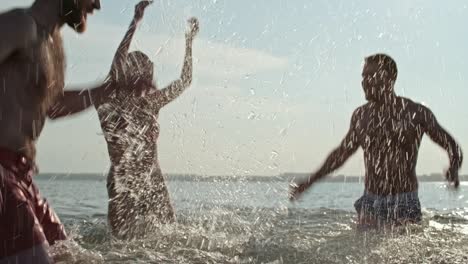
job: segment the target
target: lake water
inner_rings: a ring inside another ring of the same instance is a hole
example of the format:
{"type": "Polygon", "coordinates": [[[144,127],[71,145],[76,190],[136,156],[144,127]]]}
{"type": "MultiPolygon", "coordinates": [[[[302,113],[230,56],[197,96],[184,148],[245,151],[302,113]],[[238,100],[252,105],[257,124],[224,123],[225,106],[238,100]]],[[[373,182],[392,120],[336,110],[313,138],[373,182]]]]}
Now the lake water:
{"type": "Polygon", "coordinates": [[[424,182],[420,184],[419,194],[423,210],[424,219],[421,225],[379,233],[359,233],[354,229],[355,221],[354,201],[363,193],[363,183],[321,183],[315,186],[298,202],[292,203],[287,200],[288,183],[279,181],[263,182],[245,182],[222,181],[210,182],[188,181],[169,181],[168,185],[178,218],[177,224],[162,227],[155,233],[144,239],[131,241],[114,240],[109,234],[106,221],[107,195],[104,176],[101,180],[37,179],[42,193],[51,203],[65,224],[72,239],[52,249],[56,258],[64,263],[468,263],[468,183],[463,182],[459,191],[448,190],[443,182],[424,182]]]}

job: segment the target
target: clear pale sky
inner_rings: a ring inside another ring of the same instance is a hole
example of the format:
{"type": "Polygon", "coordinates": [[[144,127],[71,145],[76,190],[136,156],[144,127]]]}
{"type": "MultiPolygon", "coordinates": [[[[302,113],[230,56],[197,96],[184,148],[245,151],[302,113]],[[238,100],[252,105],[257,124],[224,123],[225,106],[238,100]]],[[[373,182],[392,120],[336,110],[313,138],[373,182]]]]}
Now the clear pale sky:
{"type": "MultiPolygon", "coordinates": [[[[338,144],[348,128],[352,111],[365,102],[360,84],[360,76],[364,56],[383,51],[395,59],[400,69],[395,91],[430,107],[443,125],[457,140],[468,154],[468,108],[465,103],[468,98],[468,10],[466,1],[404,0],[393,1],[347,0],[281,0],[191,1],[157,0],[147,11],[131,48],[145,51],[154,60],[157,83],[161,88],[179,76],[183,59],[185,20],[191,16],[199,17],[201,30],[194,46],[194,83],[184,94],[160,112],[161,135],[159,139],[160,160],[163,171],[169,173],[192,173],[214,175],[275,175],[285,171],[306,172],[314,170],[322,163],[327,153],[338,144]]],[[[101,0],[103,8],[88,19],[88,31],[79,36],[67,27],[63,30],[67,56],[67,89],[88,87],[105,78],[115,51],[124,34],[133,15],[134,5],[139,1],[127,0],[101,0]]],[[[91,109],[75,117],[58,121],[48,121],[38,144],[38,160],[41,172],[106,172],[109,166],[108,155],[95,110],[91,109]]],[[[441,172],[449,164],[446,154],[426,137],[422,144],[417,173],[441,172]]],[[[359,151],[337,174],[363,175],[362,152],[359,151]]],[[[1,0],[0,10],[30,5],[32,0],[1,0]]],[[[464,165],[461,173],[468,173],[468,166],[464,165]]]]}

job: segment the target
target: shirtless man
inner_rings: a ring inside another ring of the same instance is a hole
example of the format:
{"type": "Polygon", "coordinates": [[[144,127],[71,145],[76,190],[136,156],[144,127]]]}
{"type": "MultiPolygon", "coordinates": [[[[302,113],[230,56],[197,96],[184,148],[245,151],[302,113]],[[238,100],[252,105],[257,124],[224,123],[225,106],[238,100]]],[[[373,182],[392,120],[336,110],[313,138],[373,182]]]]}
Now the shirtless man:
{"type": "Polygon", "coordinates": [[[0,263],[50,263],[51,259],[47,252],[48,246],[67,238],[64,229],[58,218],[46,201],[41,197],[32,177],[36,172],[35,158],[36,154],[35,145],[47,117],[54,118],[81,111],[94,104],[99,103],[110,94],[112,89],[107,89],[105,84],[83,91],[64,91],[65,58],[60,30],[66,23],[78,33],[85,32],[87,15],[100,8],[100,0],[36,0],[29,8],[11,10],[0,14],[0,34],[3,38],[0,42],[0,216],[0,263]]]}
{"type": "Polygon", "coordinates": [[[113,234],[121,238],[130,238],[141,237],[155,228],[160,224],[171,223],[175,221],[175,214],[158,158],[157,143],[160,129],[158,119],[160,110],[180,96],[190,85],[192,81],[192,49],[193,41],[199,30],[199,24],[196,18],[189,19],[189,30],[186,34],[185,56],[180,77],[161,89],[157,89],[153,71],[154,65],[147,55],[139,51],[129,52],[129,48],[138,23],[142,20],[145,8],[149,5],[150,1],[142,1],[135,6],[135,14],[129,28],[115,54],[108,81],[111,86],[117,84],[116,94],[101,104],[95,104],[107,144],[111,165],[107,181],[107,187],[109,198],[108,215],[109,225],[113,234]],[[135,97],[133,92],[135,79],[148,83],[148,87],[154,87],[145,97],[135,97]]]}
{"type": "Polygon", "coordinates": [[[422,217],[418,193],[418,183],[416,175],[416,167],[419,147],[424,134],[428,135],[432,140],[446,150],[449,156],[450,164],[445,177],[456,189],[459,185],[458,171],[462,163],[462,151],[453,138],[440,126],[431,110],[424,106],[402,97],[398,96],[394,93],[394,85],[397,78],[397,67],[395,62],[390,56],[383,54],[376,54],[366,58],[362,74],[362,84],[367,102],[355,110],[352,116],[349,130],[339,146],[330,153],[324,164],[305,181],[298,184],[291,184],[290,198],[295,199],[312,185],[344,164],[347,160],[359,147],[363,148],[365,164],[365,191],[363,196],[354,203],[358,216],[358,228],[370,227],[377,228],[402,224],[420,222],[422,217]]]}

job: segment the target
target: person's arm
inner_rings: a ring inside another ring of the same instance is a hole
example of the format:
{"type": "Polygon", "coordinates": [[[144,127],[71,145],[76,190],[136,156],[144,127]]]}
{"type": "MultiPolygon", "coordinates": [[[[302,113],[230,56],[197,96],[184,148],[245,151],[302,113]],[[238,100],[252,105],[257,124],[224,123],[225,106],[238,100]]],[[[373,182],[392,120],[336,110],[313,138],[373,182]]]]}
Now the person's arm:
{"type": "Polygon", "coordinates": [[[192,18],[188,20],[190,28],[189,32],[186,35],[186,42],[184,62],[180,78],[174,81],[166,87],[157,92],[153,94],[154,100],[158,106],[157,108],[159,109],[176,99],[179,96],[189,87],[192,81],[192,74],[193,70],[192,59],[192,52],[193,40],[199,30],[199,24],[197,18],[192,18]]]}
{"type": "Polygon", "coordinates": [[[291,184],[290,199],[297,199],[298,195],[302,193],[308,189],[312,184],[326,176],[342,166],[357,150],[359,146],[358,137],[358,132],[356,129],[356,123],[358,119],[359,110],[356,110],[353,114],[351,121],[350,127],[346,135],[338,147],[333,150],[328,156],[325,161],[319,169],[315,172],[310,175],[308,179],[298,184],[291,184]]]}
{"type": "Polygon", "coordinates": [[[438,122],[435,116],[429,108],[422,107],[421,113],[423,117],[423,126],[425,130],[424,132],[437,144],[441,147],[446,150],[449,158],[449,168],[446,173],[446,178],[449,182],[454,184],[455,188],[459,186],[459,181],[458,172],[462,164],[463,160],[463,156],[461,148],[454,139],[438,122]]]}
{"type": "Polygon", "coordinates": [[[64,93],[60,96],[49,110],[47,114],[50,119],[56,119],[81,112],[87,109],[91,106],[95,106],[96,108],[100,105],[109,97],[111,92],[115,90],[114,84],[110,82],[106,82],[98,86],[90,89],[76,90],[64,91],[64,93]]]}
{"type": "MultiPolygon", "coordinates": [[[[111,69],[111,79],[98,86],[91,89],[65,91],[56,101],[54,105],[49,109],[48,116],[51,119],[55,119],[82,112],[92,106],[98,107],[107,100],[111,93],[117,89],[119,84],[118,80],[120,75],[124,70],[122,66],[127,57],[129,47],[137,26],[143,17],[145,8],[153,2],[151,1],[145,0],[138,3],[135,7],[135,14],[128,30],[118,48],[114,57],[111,69]]],[[[151,85],[146,84],[143,80],[138,80],[131,85],[135,85],[135,93],[139,96],[148,89],[151,85]]]]}
{"type": "Polygon", "coordinates": [[[111,68],[111,74],[114,78],[114,79],[118,80],[120,75],[123,73],[123,66],[127,58],[128,53],[130,45],[137,27],[139,23],[143,17],[145,8],[153,2],[145,0],[138,3],[135,7],[135,11],[134,16],[131,22],[129,27],[114,56],[111,68]]]}
{"type": "Polygon", "coordinates": [[[23,10],[17,9],[1,14],[0,15],[0,36],[2,36],[2,41],[0,41],[0,64],[2,63],[15,52],[19,51],[28,47],[37,37],[37,32],[36,25],[34,20],[31,16],[26,14],[23,10]]]}

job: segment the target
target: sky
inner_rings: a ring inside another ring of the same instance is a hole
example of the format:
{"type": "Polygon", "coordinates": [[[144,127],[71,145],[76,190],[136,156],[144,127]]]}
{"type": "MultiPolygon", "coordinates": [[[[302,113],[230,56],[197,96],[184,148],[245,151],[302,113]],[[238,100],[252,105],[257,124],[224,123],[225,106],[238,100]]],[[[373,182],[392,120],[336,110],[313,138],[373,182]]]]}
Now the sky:
{"type": "MultiPolygon", "coordinates": [[[[350,116],[355,108],[365,103],[360,83],[364,56],[379,52],[390,54],[398,64],[399,74],[395,89],[398,94],[422,103],[431,108],[440,122],[456,139],[465,151],[468,146],[468,62],[468,10],[466,1],[405,0],[385,1],[355,0],[274,0],[235,0],[157,0],[148,8],[130,49],[144,51],[155,63],[156,80],[160,89],[179,77],[184,56],[184,35],[187,19],[194,16],[200,20],[200,32],[194,43],[194,81],[186,92],[160,112],[159,122],[161,127],[158,149],[162,170],[167,173],[193,173],[205,175],[275,175],[285,172],[311,172],[320,166],[329,152],[337,146],[349,127],[350,116]]],[[[102,9],[88,18],[88,30],[82,35],[65,26],[63,32],[67,61],[66,79],[67,89],[83,89],[97,84],[106,77],[115,51],[129,25],[137,0],[101,0],[102,9]]],[[[48,121],[38,143],[38,163],[41,172],[107,173],[110,161],[95,109],[90,109],[66,120],[48,121]]],[[[448,156],[425,136],[422,143],[417,170],[418,174],[442,173],[448,164],[448,156]]],[[[360,150],[335,174],[362,175],[364,171],[362,155],[360,150]]],[[[32,0],[1,0],[0,11],[31,5],[32,0]]],[[[466,164],[460,173],[468,173],[466,164]]]]}

